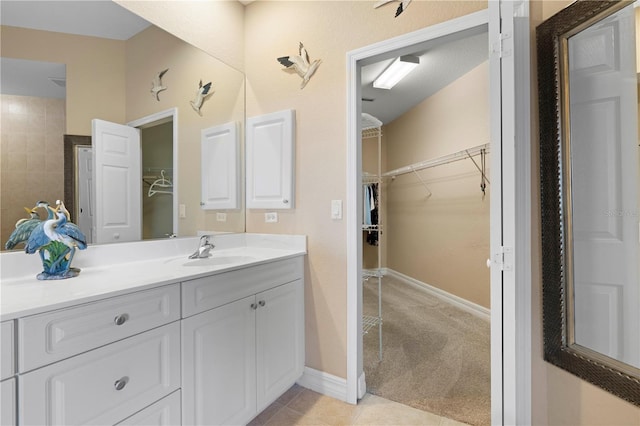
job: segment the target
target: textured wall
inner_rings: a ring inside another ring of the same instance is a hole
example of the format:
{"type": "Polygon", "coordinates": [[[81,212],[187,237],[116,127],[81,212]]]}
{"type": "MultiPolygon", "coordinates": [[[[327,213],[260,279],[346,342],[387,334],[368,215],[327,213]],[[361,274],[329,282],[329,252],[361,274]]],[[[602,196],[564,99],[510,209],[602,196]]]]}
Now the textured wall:
{"type": "MultiPolygon", "coordinates": [[[[61,99],[42,98],[25,96],[0,95],[1,107],[1,126],[0,149],[1,168],[0,179],[0,242],[3,251],[6,241],[15,228],[16,220],[27,217],[23,207],[32,208],[38,200],[45,200],[54,205],[57,199],[63,199],[64,188],[63,151],[63,136],[65,132],[65,101],[61,99]]],[[[15,249],[22,249],[24,245],[20,245],[15,249]]]]}

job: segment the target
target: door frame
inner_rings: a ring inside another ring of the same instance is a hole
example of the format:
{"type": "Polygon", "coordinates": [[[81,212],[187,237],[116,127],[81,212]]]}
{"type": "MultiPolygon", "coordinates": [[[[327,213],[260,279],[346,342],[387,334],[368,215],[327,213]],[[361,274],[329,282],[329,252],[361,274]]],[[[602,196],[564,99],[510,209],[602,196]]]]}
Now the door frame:
{"type": "Polygon", "coordinates": [[[178,233],[178,176],[178,111],[175,107],[152,114],[126,123],[127,126],[138,128],[144,127],[155,122],[171,118],[172,124],[172,136],[173,142],[172,147],[173,165],[172,163],[173,173],[172,178],[173,188],[172,211],[172,232],[176,237],[178,233]]]}
{"type": "Polygon", "coordinates": [[[362,163],[360,142],[361,110],[360,68],[362,60],[482,25],[489,25],[491,97],[491,112],[492,191],[503,196],[492,196],[491,215],[491,247],[489,255],[492,261],[491,284],[491,373],[492,424],[531,424],[531,202],[530,89],[529,0],[509,1],[490,1],[487,9],[374,44],[347,53],[347,177],[346,206],[347,250],[347,361],[346,402],[354,403],[365,394],[366,388],[363,365],[362,322],[362,283],[361,194],[360,176],[362,163]],[[501,173],[504,186],[496,181],[496,173],[501,173]]]}

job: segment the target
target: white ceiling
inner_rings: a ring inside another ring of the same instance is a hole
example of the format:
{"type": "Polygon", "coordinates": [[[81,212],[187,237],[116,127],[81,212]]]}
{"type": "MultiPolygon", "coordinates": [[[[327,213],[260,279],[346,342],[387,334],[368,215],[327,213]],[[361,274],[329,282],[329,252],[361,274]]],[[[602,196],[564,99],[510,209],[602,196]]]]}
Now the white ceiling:
{"type": "MultiPolygon", "coordinates": [[[[362,67],[362,98],[374,101],[363,101],[362,109],[387,124],[487,59],[488,55],[487,28],[480,28],[456,35],[434,40],[371,59],[362,67]],[[395,57],[412,53],[421,57],[421,65],[391,90],[372,88],[372,82],[395,57]]],[[[51,1],[0,0],[0,23],[5,25],[122,40],[126,40],[146,28],[151,24],[110,0],[51,1]]],[[[64,75],[64,65],[2,59],[1,65],[1,82],[2,93],[18,94],[17,90],[28,91],[23,95],[36,96],[60,97],[60,87],[52,83],[49,78],[64,75]],[[38,83],[34,83],[34,67],[40,67],[38,83]]],[[[244,4],[249,4],[252,0],[238,0],[244,4]]]]}
{"type": "Polygon", "coordinates": [[[389,58],[390,55],[363,66],[361,71],[362,93],[362,110],[376,117],[386,125],[441,89],[462,76],[488,59],[488,34],[485,28],[479,28],[465,33],[420,44],[398,52],[389,58]],[[396,56],[412,54],[420,57],[420,66],[414,70],[391,90],[379,89],[374,88],[372,83],[396,56]]]}
{"type": "Polygon", "coordinates": [[[121,40],[126,40],[148,27],[150,23],[110,0],[54,1],[25,1],[1,0],[0,5],[0,23],[4,25],[89,36],[121,40]]]}

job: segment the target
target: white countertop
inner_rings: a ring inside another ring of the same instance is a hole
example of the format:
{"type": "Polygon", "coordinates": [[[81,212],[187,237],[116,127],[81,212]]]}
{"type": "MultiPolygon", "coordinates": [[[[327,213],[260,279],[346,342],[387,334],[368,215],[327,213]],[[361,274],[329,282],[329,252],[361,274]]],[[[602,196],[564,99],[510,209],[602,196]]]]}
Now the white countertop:
{"type": "Polygon", "coordinates": [[[92,246],[83,251],[78,251],[71,265],[82,269],[78,277],[60,280],[37,280],[36,275],[42,270],[39,255],[28,255],[22,252],[0,253],[1,274],[0,291],[0,320],[7,320],[130,292],[178,282],[293,257],[306,255],[306,236],[251,234],[221,234],[214,237],[215,247],[209,259],[187,259],[198,246],[198,237],[92,246]]]}

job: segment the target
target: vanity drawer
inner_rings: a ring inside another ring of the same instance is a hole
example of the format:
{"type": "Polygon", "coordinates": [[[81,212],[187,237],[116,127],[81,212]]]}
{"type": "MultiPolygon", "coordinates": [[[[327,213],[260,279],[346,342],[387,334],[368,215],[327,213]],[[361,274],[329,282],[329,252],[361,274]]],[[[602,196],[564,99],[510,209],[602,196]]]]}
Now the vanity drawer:
{"type": "Polygon", "coordinates": [[[15,366],[14,325],[14,321],[5,321],[0,324],[0,380],[3,380],[15,374],[15,366]]]}
{"type": "Polygon", "coordinates": [[[182,289],[182,306],[183,318],[232,302],[276,286],[290,282],[303,277],[303,257],[297,257],[278,261],[196,279],[183,282],[182,289]]]}
{"type": "Polygon", "coordinates": [[[175,426],[181,424],[181,392],[178,390],[166,397],[119,423],[118,426],[175,426]]]}
{"type": "Polygon", "coordinates": [[[106,299],[73,307],[22,318],[18,322],[19,338],[19,372],[25,372],[145,331],[180,319],[180,284],[175,284],[106,299]]]}
{"type": "Polygon", "coordinates": [[[178,321],[164,326],[28,373],[19,377],[20,425],[77,425],[114,424],[132,415],[174,391],[180,387],[180,326],[178,321]]]}

